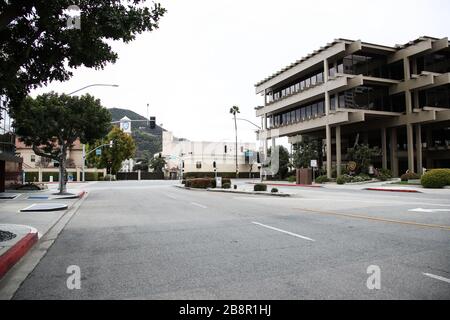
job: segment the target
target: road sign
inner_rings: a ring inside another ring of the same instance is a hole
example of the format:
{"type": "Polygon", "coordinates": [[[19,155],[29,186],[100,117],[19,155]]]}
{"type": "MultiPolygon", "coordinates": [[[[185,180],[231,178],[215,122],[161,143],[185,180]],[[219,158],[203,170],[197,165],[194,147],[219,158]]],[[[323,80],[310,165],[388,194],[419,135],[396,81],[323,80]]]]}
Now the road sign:
{"type": "Polygon", "coordinates": [[[317,166],[317,160],[311,160],[310,162],[310,166],[313,168],[316,168],[317,166]]]}
{"type": "Polygon", "coordinates": [[[96,154],[97,156],[101,156],[101,149],[99,148],[100,149],[96,149],[96,154]]]}

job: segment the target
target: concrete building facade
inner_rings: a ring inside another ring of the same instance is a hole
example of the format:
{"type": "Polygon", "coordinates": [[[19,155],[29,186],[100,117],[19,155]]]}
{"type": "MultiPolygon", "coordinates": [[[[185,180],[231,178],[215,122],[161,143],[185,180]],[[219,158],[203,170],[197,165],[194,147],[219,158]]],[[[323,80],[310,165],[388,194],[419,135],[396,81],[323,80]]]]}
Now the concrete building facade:
{"type": "Polygon", "coordinates": [[[422,174],[423,168],[450,167],[450,52],[448,38],[421,37],[404,45],[398,45],[394,47],[344,39],[338,39],[256,84],[256,93],[264,96],[264,105],[256,108],[256,115],[261,117],[262,128],[257,135],[267,149],[268,138],[274,143],[276,137],[289,137],[289,143],[295,143],[305,135],[322,139],[324,148],[324,165],[330,178],[333,169],[340,175],[342,166],[346,160],[346,150],[357,142],[379,147],[382,151],[380,158],[373,163],[378,167],[390,169],[395,177],[408,170],[422,174]]]}
{"type": "MultiPolygon", "coordinates": [[[[216,169],[218,173],[226,173],[231,175],[235,173],[236,164],[235,163],[235,142],[229,142],[192,141],[184,139],[179,139],[173,136],[172,132],[164,130],[162,140],[162,151],[161,156],[165,158],[167,163],[167,173],[173,178],[174,174],[178,176],[182,166],[182,161],[184,164],[183,173],[202,175],[214,173],[214,168],[213,163],[216,162],[216,169]]],[[[259,174],[256,156],[257,150],[255,143],[240,143],[238,145],[238,167],[239,173],[248,177],[251,172],[255,176],[259,174]]]]}

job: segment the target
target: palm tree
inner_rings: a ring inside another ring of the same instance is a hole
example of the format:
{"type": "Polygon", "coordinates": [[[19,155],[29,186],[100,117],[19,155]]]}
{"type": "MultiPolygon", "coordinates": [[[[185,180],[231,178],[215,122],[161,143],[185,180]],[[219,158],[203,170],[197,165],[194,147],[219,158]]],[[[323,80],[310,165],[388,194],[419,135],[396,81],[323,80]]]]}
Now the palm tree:
{"type": "Polygon", "coordinates": [[[238,168],[237,151],[238,146],[237,143],[237,127],[236,114],[239,113],[240,113],[239,108],[238,106],[233,106],[230,110],[229,112],[234,115],[235,131],[235,158],[236,174],[236,178],[238,178],[238,168]]]}

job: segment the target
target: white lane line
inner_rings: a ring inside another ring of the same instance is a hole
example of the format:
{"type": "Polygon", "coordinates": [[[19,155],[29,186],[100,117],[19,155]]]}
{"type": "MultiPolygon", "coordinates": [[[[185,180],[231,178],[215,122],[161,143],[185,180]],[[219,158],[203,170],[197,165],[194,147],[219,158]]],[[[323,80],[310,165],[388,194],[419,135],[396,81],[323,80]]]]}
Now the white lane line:
{"type": "Polygon", "coordinates": [[[166,196],[172,199],[176,200],[177,198],[177,197],[167,194],[166,195],[166,196]]]}
{"type": "Polygon", "coordinates": [[[432,278],[443,281],[449,283],[450,283],[450,279],[436,275],[428,273],[422,273],[422,274],[431,278],[432,278]]]}
{"type": "Polygon", "coordinates": [[[254,224],[270,229],[284,233],[292,236],[300,238],[306,240],[311,241],[315,241],[315,240],[308,237],[303,236],[298,234],[287,231],[278,228],[272,227],[261,223],[255,222],[251,222],[254,224]]]}
{"type": "Polygon", "coordinates": [[[191,204],[205,209],[208,208],[206,206],[193,202],[191,202],[191,204]]]}

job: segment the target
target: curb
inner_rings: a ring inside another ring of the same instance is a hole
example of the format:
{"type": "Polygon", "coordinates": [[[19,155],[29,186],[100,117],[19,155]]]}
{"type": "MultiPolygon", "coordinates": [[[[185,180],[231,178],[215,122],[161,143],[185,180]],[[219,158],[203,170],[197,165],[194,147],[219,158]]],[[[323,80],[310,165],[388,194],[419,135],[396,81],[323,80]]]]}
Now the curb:
{"type": "Polygon", "coordinates": [[[2,255],[0,257],[0,279],[27,253],[33,246],[38,240],[38,235],[37,230],[33,229],[25,236],[15,244],[2,255]]]}
{"type": "Polygon", "coordinates": [[[290,197],[291,195],[292,194],[282,193],[275,193],[248,191],[239,191],[229,190],[231,191],[216,189],[206,189],[206,191],[213,192],[231,193],[242,194],[262,195],[269,196],[286,197],[290,197]]]}
{"type": "Polygon", "coordinates": [[[375,191],[391,192],[395,192],[412,193],[422,193],[421,191],[415,190],[396,189],[392,189],[374,188],[364,188],[364,190],[375,191]]]}
{"type": "MultiPolygon", "coordinates": [[[[314,185],[300,184],[291,184],[285,183],[287,184],[279,183],[262,183],[271,186],[279,186],[296,187],[303,187],[318,188],[322,188],[323,186],[314,185]]],[[[260,183],[250,182],[246,182],[249,184],[258,184],[260,183]]]]}

